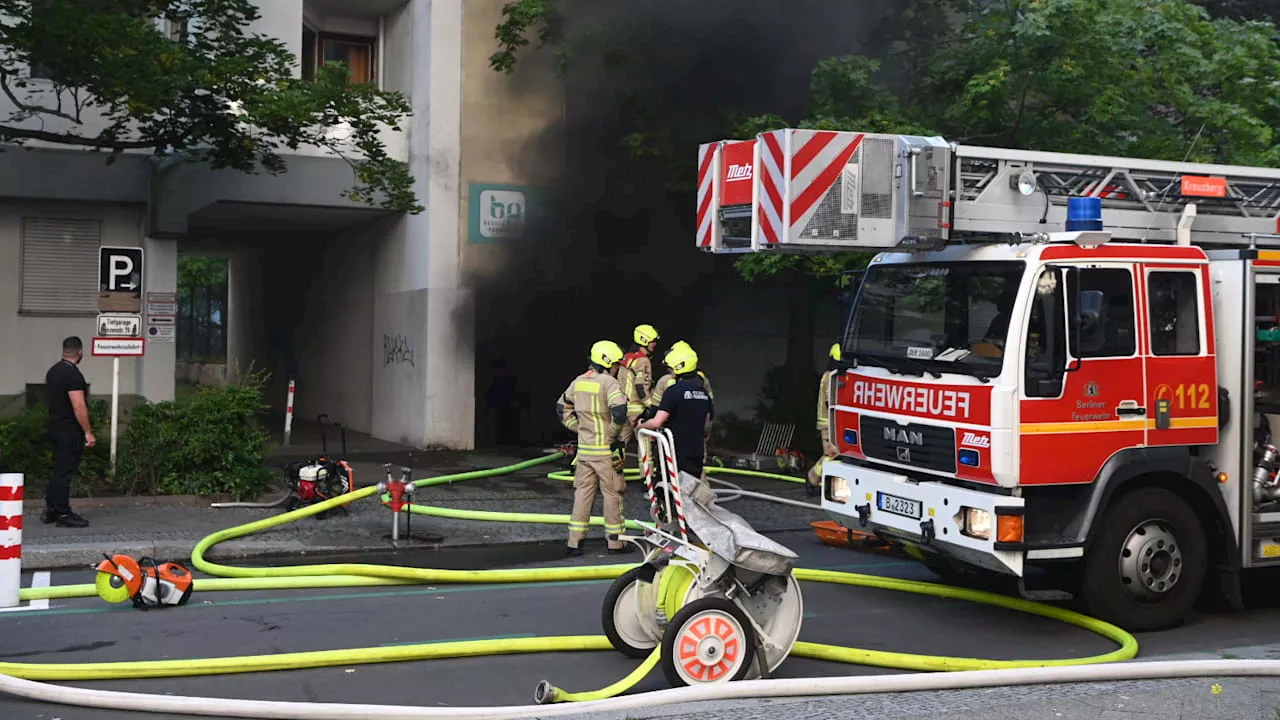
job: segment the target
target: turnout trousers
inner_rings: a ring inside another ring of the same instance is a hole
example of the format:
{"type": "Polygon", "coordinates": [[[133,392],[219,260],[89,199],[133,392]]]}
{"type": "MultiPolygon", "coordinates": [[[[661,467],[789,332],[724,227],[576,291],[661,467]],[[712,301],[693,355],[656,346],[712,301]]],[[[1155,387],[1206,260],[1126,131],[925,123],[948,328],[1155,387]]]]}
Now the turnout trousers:
{"type": "Polygon", "coordinates": [[[821,431],[823,447],[823,455],[811,468],[808,474],[808,483],[814,486],[821,486],[823,476],[822,472],[824,464],[828,460],[836,458],[839,454],[837,448],[831,443],[830,430],[825,428],[821,431]]]}
{"type": "Polygon", "coordinates": [[[614,469],[611,456],[586,456],[578,454],[574,477],[575,497],[570,526],[568,545],[573,548],[579,547],[588,530],[597,489],[603,494],[603,511],[608,548],[623,548],[624,543],[611,537],[624,532],[623,509],[623,494],[625,487],[623,476],[614,469]]]}

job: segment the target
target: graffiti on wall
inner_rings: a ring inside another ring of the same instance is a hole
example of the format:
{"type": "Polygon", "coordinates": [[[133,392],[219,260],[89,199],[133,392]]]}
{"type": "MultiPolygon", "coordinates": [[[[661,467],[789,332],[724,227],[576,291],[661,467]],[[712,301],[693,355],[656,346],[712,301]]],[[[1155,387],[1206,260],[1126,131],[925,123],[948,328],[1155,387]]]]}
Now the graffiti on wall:
{"type": "Polygon", "coordinates": [[[406,363],[414,367],[414,352],[407,337],[402,335],[389,336],[384,334],[383,339],[384,366],[392,364],[399,364],[406,363]]]}

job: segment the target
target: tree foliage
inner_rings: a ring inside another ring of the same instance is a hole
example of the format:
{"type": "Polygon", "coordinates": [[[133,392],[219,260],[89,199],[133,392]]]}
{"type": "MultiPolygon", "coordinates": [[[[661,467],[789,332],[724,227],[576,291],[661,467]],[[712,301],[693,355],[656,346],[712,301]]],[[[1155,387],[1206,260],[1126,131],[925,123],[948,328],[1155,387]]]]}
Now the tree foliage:
{"type": "MultiPolygon", "coordinates": [[[[1183,0],[1003,0],[999,2],[972,2],[965,20],[925,63],[917,82],[904,90],[905,100],[874,83],[876,63],[857,57],[827,59],[814,68],[811,107],[794,126],[925,135],[937,134],[958,142],[1040,150],[1268,166],[1280,165],[1280,47],[1275,27],[1266,22],[1212,19],[1204,8],[1183,0]]],[[[766,255],[741,257],[737,265],[747,279],[793,266],[821,276],[862,260],[857,257],[804,258],[766,255]]],[[[741,127],[742,135],[790,124],[780,118],[757,118],[741,127]]]]}
{"type": "MultiPolygon", "coordinates": [[[[853,55],[822,60],[812,71],[809,104],[801,116],[762,115],[735,119],[726,107],[725,120],[739,138],[783,127],[936,135],[963,143],[1064,152],[1124,155],[1182,161],[1280,166],[1280,36],[1267,18],[1276,13],[1270,0],[1024,0],[949,0],[918,7],[932,14],[954,7],[960,20],[935,42],[907,41],[915,49],[925,48],[906,63],[906,82],[891,89],[883,82],[878,61],[853,55]]],[[[497,36],[501,46],[493,67],[509,72],[528,34],[538,33],[542,43],[555,42],[555,0],[512,0],[497,36]]],[[[693,146],[673,143],[660,126],[667,112],[637,113],[637,132],[624,139],[637,153],[657,157],[671,154],[669,183],[688,188],[693,183],[693,146]]],[[[825,278],[865,263],[866,255],[810,257],[758,253],[741,257],[736,266],[749,281],[791,269],[825,278]]]]}
{"type": "Polygon", "coordinates": [[[1211,18],[1205,9],[1184,0],[1009,0],[968,16],[949,51],[936,53],[917,93],[916,116],[934,118],[948,139],[1010,147],[1181,160],[1268,165],[1280,164],[1280,149],[1274,132],[1280,117],[1280,48],[1275,27],[1267,23],[1211,18]]]}
{"type": "Polygon", "coordinates": [[[401,211],[420,212],[407,165],[388,156],[381,137],[383,125],[395,129],[411,108],[401,93],[381,91],[373,84],[349,84],[347,71],[337,63],[318,68],[313,81],[294,78],[297,59],[280,40],[249,32],[249,25],[261,16],[252,0],[0,0],[0,14],[10,20],[0,25],[0,89],[12,110],[0,120],[0,141],[15,144],[37,141],[109,152],[108,163],[125,151],[142,151],[244,172],[280,174],[288,169],[279,151],[311,145],[331,150],[351,163],[355,182],[345,194],[354,201],[401,211]]]}
{"type": "Polygon", "coordinates": [[[179,288],[186,289],[226,284],[228,280],[229,267],[228,260],[223,257],[210,257],[198,256],[196,257],[180,257],[178,263],[178,279],[177,284],[179,288]]]}
{"type": "Polygon", "coordinates": [[[536,33],[539,43],[537,47],[543,47],[555,43],[558,38],[554,21],[556,0],[512,0],[505,4],[502,11],[504,20],[495,30],[495,37],[500,48],[489,57],[491,67],[496,71],[508,74],[514,71],[520,50],[530,44],[529,35],[536,33]]]}

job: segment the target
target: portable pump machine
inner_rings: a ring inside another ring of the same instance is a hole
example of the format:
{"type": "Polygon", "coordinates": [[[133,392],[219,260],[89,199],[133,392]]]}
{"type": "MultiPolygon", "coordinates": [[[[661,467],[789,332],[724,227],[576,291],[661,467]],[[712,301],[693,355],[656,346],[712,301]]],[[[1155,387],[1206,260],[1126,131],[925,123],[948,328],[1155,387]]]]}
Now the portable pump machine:
{"type": "MultiPolygon", "coordinates": [[[[334,422],[326,415],[320,415],[318,419],[321,431],[322,455],[315,459],[291,463],[285,468],[286,481],[293,494],[289,499],[289,510],[331,499],[351,492],[354,480],[354,473],[349,463],[344,459],[347,454],[345,426],[334,422]],[[326,425],[336,425],[339,429],[342,446],[342,458],[328,459],[326,425]]],[[[326,517],[338,510],[347,511],[347,504],[319,514],[318,518],[326,517]]]]}

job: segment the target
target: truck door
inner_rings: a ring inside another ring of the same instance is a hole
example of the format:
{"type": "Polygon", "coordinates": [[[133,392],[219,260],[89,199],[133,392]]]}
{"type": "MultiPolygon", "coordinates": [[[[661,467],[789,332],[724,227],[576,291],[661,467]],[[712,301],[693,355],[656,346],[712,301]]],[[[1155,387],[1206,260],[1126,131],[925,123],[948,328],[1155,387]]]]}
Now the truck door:
{"type": "Polygon", "coordinates": [[[1137,286],[1133,263],[1061,264],[1045,269],[1065,277],[1065,321],[1057,321],[1057,329],[1046,327],[1043,318],[1063,315],[1047,305],[1052,301],[1061,309],[1063,297],[1039,290],[1055,283],[1047,280],[1038,282],[1026,329],[1026,356],[1020,414],[1020,482],[1025,485],[1090,483],[1110,456],[1126,448],[1143,446],[1146,440],[1146,418],[1143,357],[1140,353],[1136,308],[1137,286]],[[1056,345],[1042,341],[1050,332],[1059,337],[1066,331],[1066,352],[1055,358],[1042,358],[1045,349],[1056,345]]]}
{"type": "Polygon", "coordinates": [[[1212,323],[1206,309],[1211,307],[1208,294],[1208,265],[1180,265],[1149,263],[1141,267],[1144,306],[1140,326],[1144,327],[1145,363],[1148,395],[1147,404],[1148,446],[1176,446],[1214,444],[1218,443],[1218,421],[1216,363],[1212,323]]]}

